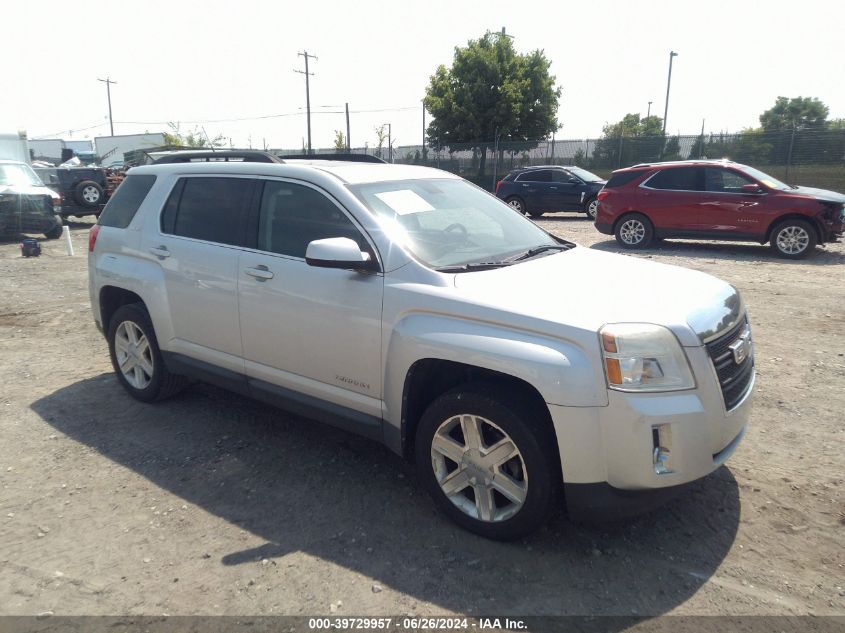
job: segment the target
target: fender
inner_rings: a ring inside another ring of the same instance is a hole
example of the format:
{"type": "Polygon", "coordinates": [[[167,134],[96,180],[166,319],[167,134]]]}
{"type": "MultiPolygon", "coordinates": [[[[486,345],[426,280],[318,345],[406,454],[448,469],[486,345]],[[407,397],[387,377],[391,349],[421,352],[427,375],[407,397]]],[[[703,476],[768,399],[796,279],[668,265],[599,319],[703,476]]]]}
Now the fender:
{"type": "Polygon", "coordinates": [[[595,335],[585,333],[585,341],[558,339],[502,325],[431,313],[415,313],[403,317],[392,330],[385,354],[385,423],[400,430],[403,393],[406,376],[414,363],[423,359],[437,359],[457,362],[495,371],[518,378],[534,386],[547,403],[578,407],[606,406],[608,402],[602,369],[591,361],[591,356],[585,347],[591,342],[595,345],[595,335]]]}
{"type": "MultiPolygon", "coordinates": [[[[99,321],[102,317],[99,302],[100,293],[103,287],[112,286],[133,292],[143,300],[149,313],[161,350],[169,350],[169,342],[174,335],[170,322],[170,310],[163,273],[160,265],[144,258],[126,254],[106,251],[103,255],[98,255],[95,261],[97,285],[92,296],[97,298],[96,317],[99,321]]],[[[103,323],[103,330],[107,330],[108,324],[103,323]]]]}

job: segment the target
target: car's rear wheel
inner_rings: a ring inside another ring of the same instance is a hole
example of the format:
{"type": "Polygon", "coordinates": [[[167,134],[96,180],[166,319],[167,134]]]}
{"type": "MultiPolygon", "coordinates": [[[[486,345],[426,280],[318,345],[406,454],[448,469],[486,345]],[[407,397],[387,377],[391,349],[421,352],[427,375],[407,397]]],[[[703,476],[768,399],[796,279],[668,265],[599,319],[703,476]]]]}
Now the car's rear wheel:
{"type": "Polygon", "coordinates": [[[505,202],[515,210],[521,214],[525,214],[526,210],[525,205],[521,198],[514,196],[507,198],[505,202]]]}
{"type": "Polygon", "coordinates": [[[184,377],[169,372],[163,360],[149,315],[143,304],[135,304],[123,305],[116,310],[110,322],[107,336],[111,360],[119,381],[122,385],[134,398],[146,402],[158,401],[173,395],[182,389],[186,382],[184,377]]]}
{"type": "Polygon", "coordinates": [[[415,455],[420,478],[440,509],[460,526],[483,536],[498,540],[513,540],[534,531],[545,522],[552,508],[560,482],[557,453],[553,433],[542,426],[543,414],[524,404],[523,400],[488,386],[467,384],[456,388],[440,396],[426,410],[417,429],[415,455]]]}
{"type": "Polygon", "coordinates": [[[587,200],[584,207],[584,211],[589,218],[594,221],[596,217],[598,206],[598,200],[596,197],[587,200]]]}
{"type": "Polygon", "coordinates": [[[772,231],[770,243],[772,249],[780,257],[792,259],[804,258],[815,248],[817,241],[816,233],[813,227],[807,221],[796,219],[780,222],[772,231]]]}
{"type": "Polygon", "coordinates": [[[631,249],[647,247],[653,240],[654,236],[654,231],[653,226],[650,220],[642,214],[632,213],[624,216],[619,220],[616,226],[615,233],[616,240],[622,247],[631,249]]]}
{"type": "Polygon", "coordinates": [[[60,215],[56,215],[57,225],[56,225],[47,231],[44,232],[45,237],[48,239],[57,239],[62,236],[63,228],[63,221],[60,215]]]}

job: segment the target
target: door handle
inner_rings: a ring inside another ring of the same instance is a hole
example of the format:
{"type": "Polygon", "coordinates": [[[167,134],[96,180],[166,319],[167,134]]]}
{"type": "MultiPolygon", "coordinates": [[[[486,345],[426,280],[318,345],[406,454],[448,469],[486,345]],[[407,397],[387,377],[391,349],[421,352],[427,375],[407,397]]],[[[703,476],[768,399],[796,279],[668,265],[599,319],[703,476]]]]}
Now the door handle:
{"type": "Polygon", "coordinates": [[[274,278],[274,273],[270,271],[267,267],[268,266],[260,265],[253,268],[245,268],[244,273],[255,278],[259,281],[265,281],[274,278]]]}
{"type": "Polygon", "coordinates": [[[553,186],[549,187],[550,190],[557,190],[557,187],[553,186]]]}
{"type": "Polygon", "coordinates": [[[170,253],[166,246],[162,245],[157,247],[150,247],[149,252],[161,259],[169,257],[170,253]]]}

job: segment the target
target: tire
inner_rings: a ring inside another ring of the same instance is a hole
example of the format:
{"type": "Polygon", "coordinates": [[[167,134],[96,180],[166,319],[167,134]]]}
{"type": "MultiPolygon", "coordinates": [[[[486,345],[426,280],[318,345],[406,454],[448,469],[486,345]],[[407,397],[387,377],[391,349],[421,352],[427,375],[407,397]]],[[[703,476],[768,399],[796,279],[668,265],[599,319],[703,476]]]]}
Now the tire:
{"type": "Polygon", "coordinates": [[[99,184],[93,181],[87,180],[77,184],[74,191],[74,198],[78,204],[86,208],[94,208],[101,204],[104,198],[103,189],[99,184]]]}
{"type": "Polygon", "coordinates": [[[533,218],[539,218],[543,216],[544,212],[542,211],[529,211],[528,214],[533,218]]]}
{"type": "Polygon", "coordinates": [[[592,197],[587,200],[584,205],[584,212],[588,217],[591,221],[595,221],[598,207],[598,201],[596,197],[592,197]]]}
{"type": "Polygon", "coordinates": [[[637,213],[623,215],[618,221],[615,230],[615,236],[617,241],[623,248],[632,249],[644,248],[651,244],[654,238],[654,230],[651,221],[644,215],[637,213]]]}
{"type": "Polygon", "coordinates": [[[776,225],[771,234],[770,247],[779,257],[790,259],[799,259],[807,257],[813,250],[817,243],[817,237],[815,229],[809,222],[798,219],[782,221],[776,225]]]}
{"type": "Polygon", "coordinates": [[[513,196],[506,199],[505,202],[515,210],[523,215],[527,213],[524,202],[520,197],[513,196]]]}
{"type": "Polygon", "coordinates": [[[58,225],[49,230],[44,232],[45,237],[48,239],[57,239],[61,237],[63,232],[63,221],[60,215],[56,215],[55,218],[59,221],[58,225]]]}
{"type": "Polygon", "coordinates": [[[119,381],[131,396],[143,402],[153,402],[165,399],[179,392],[187,383],[186,378],[169,372],[162,357],[148,312],[141,302],[122,306],[116,310],[110,321],[107,337],[111,361],[119,381]],[[121,362],[133,364],[121,368],[121,362]]]}
{"type": "Polygon", "coordinates": [[[557,444],[550,426],[543,426],[547,413],[528,405],[514,395],[484,384],[464,384],[442,395],[431,403],[421,418],[416,434],[415,455],[419,477],[440,510],[461,527],[490,539],[507,541],[525,536],[543,525],[558,498],[561,482],[557,444]],[[502,452],[507,449],[509,441],[512,449],[505,461],[488,459],[497,445],[502,452]],[[475,442],[463,433],[465,428],[479,430],[475,442]],[[460,486],[448,492],[443,487],[460,486]],[[477,442],[481,449],[472,449],[477,442]]]}

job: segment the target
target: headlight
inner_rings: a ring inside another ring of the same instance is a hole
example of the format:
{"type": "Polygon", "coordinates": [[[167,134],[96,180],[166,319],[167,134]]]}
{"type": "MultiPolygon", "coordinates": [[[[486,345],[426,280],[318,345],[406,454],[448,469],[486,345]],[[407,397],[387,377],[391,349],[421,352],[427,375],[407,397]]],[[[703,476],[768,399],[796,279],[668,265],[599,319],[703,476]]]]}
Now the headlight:
{"type": "Polygon", "coordinates": [[[676,337],[666,327],[642,323],[620,323],[606,325],[599,331],[606,377],[610,388],[621,391],[646,391],[653,392],[682,390],[693,388],[695,384],[687,359],[676,337]]]}

